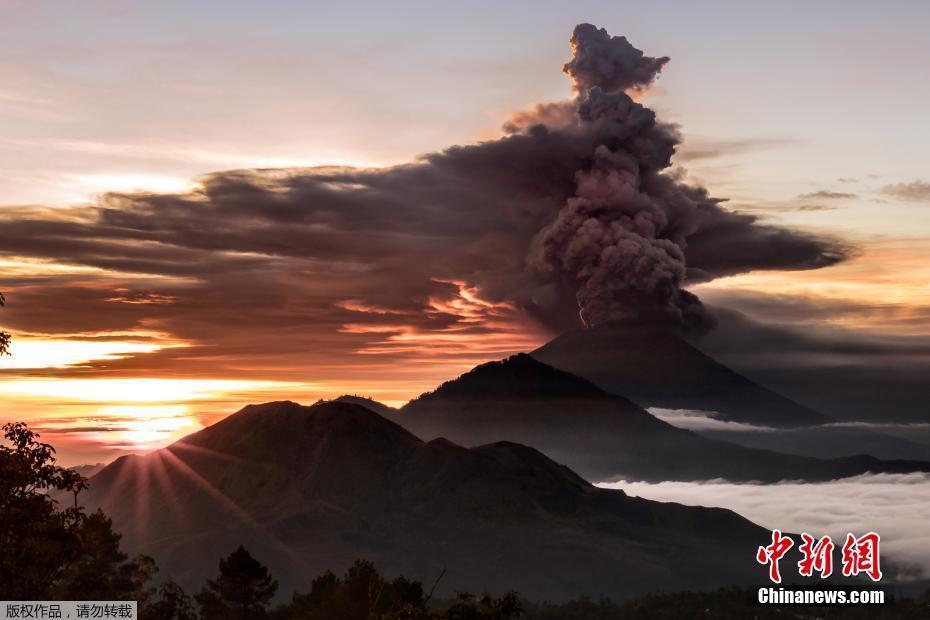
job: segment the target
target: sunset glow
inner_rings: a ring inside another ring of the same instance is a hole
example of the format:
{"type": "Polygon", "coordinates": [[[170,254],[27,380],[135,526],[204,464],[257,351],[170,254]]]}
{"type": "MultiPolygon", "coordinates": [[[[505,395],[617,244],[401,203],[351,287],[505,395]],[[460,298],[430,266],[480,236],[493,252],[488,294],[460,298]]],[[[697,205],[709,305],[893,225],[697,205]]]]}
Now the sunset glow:
{"type": "Polygon", "coordinates": [[[0,369],[23,369],[60,368],[94,360],[112,360],[132,354],[155,352],[163,347],[158,345],[128,342],[102,342],[67,340],[18,340],[11,345],[9,357],[0,358],[0,369]]]}
{"type": "Polygon", "coordinates": [[[864,336],[874,343],[930,336],[930,191],[925,163],[930,131],[926,119],[928,44],[917,6],[893,15],[876,7],[807,7],[803,25],[774,9],[751,15],[680,5],[674,27],[663,8],[586,3],[583,13],[665,59],[643,81],[612,86],[654,112],[661,126],[643,138],[671,197],[634,193],[643,162],[624,168],[626,156],[608,160],[582,128],[581,96],[590,77],[563,68],[575,51],[565,41],[578,8],[548,5],[527,29],[525,7],[492,5],[462,14],[442,6],[395,6],[373,26],[339,12],[355,35],[319,16],[317,6],[288,6],[288,17],[247,4],[204,14],[192,7],[50,5],[0,1],[0,119],[6,129],[0,145],[0,329],[13,334],[10,355],[0,358],[0,421],[26,419],[57,439],[64,460],[76,464],[159,447],[255,401],[365,395],[397,407],[480,363],[535,349],[559,333],[581,326],[581,308],[608,309],[655,297],[678,312],[694,294],[705,304],[785,328],[830,328],[840,341],[864,336]],[[601,206],[634,205],[615,220],[600,222],[601,206]],[[881,45],[862,46],[863,28],[881,45]],[[655,216],[662,199],[675,207],[655,216]]]}

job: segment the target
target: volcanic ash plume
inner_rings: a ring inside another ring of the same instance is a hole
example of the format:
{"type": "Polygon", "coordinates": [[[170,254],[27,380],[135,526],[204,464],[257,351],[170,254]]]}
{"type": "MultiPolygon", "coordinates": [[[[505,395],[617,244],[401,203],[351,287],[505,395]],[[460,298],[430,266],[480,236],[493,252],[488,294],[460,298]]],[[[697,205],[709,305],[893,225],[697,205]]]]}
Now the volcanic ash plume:
{"type": "Polygon", "coordinates": [[[715,200],[661,172],[672,164],[670,160],[679,139],[673,128],[657,122],[653,112],[631,98],[629,92],[640,92],[651,84],[668,59],[647,57],[622,37],[610,37],[605,30],[583,23],[575,28],[571,41],[574,57],[563,69],[571,76],[578,94],[574,102],[578,123],[576,130],[593,144],[590,164],[575,173],[576,191],[550,224],[536,235],[532,262],[543,269],[567,276],[574,284],[582,321],[591,326],[616,318],[662,319],[681,324],[705,323],[709,318],[695,297],[681,288],[687,274],[685,255],[686,237],[699,229],[702,209],[717,209],[715,200]]]}
{"type": "MultiPolygon", "coordinates": [[[[539,103],[513,117],[499,138],[432,152],[406,165],[383,168],[324,167],[308,169],[219,171],[201,178],[192,192],[109,194],[93,205],[77,207],[67,219],[38,209],[29,217],[0,221],[0,247],[8,254],[89,266],[103,271],[161,275],[165,284],[153,292],[163,299],[187,299],[187,304],[132,304],[132,309],[168,313],[138,316],[139,325],[155,316],[180,339],[226,343],[230,329],[217,316],[250,325],[262,324],[277,349],[304,353],[308,345],[291,339],[296,324],[341,325],[360,340],[392,332],[476,329],[485,334],[500,329],[499,309],[508,308],[553,332],[625,318],[706,328],[709,318],[698,299],[682,288],[699,281],[761,269],[815,269],[844,259],[844,248],[832,240],[759,222],[754,215],[731,211],[669,169],[680,136],[630,95],[642,96],[669,60],[646,56],[624,39],[584,23],[575,28],[570,41],[575,56],[563,68],[576,86],[573,100],[539,103]],[[240,303],[245,290],[257,303],[240,303]],[[205,335],[205,325],[217,326],[212,336],[205,335]]],[[[75,295],[68,291],[30,302],[33,307],[65,308],[54,317],[70,317],[75,295]]],[[[97,318],[113,310],[109,293],[84,309],[88,331],[98,331],[97,318]]]]}
{"type": "Polygon", "coordinates": [[[655,58],[649,57],[629,43],[625,37],[619,36],[612,37],[603,29],[599,29],[590,24],[579,24],[574,30],[570,40],[574,58],[563,66],[563,71],[571,76],[579,93],[585,93],[594,86],[598,86],[607,92],[631,90],[641,92],[651,84],[668,61],[668,57],[655,58]]]}

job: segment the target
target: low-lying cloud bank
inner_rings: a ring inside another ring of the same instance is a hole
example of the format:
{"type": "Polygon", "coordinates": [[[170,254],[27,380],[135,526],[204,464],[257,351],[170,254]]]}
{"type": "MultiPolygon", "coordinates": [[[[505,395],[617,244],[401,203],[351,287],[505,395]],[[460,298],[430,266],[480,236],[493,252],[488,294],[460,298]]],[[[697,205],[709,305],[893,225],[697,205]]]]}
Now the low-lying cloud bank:
{"type": "MultiPolygon", "coordinates": [[[[718,412],[687,409],[670,409],[655,407],[651,407],[647,410],[654,416],[677,427],[697,431],[709,430],[716,431],[749,432],[802,432],[795,429],[782,429],[761,425],[756,425],[719,419],[718,412]]],[[[855,429],[885,431],[905,431],[912,430],[917,431],[930,429],[930,423],[924,422],[884,422],[850,421],[848,422],[836,422],[815,427],[817,429],[855,429]]]]}
{"type": "Polygon", "coordinates": [[[683,409],[670,409],[654,407],[646,409],[654,416],[674,426],[688,430],[699,431],[761,432],[774,432],[779,430],[773,427],[752,425],[751,424],[718,419],[716,412],[710,411],[683,409]]]}
{"type": "MultiPolygon", "coordinates": [[[[601,483],[597,486],[621,489],[630,495],[661,501],[669,501],[692,505],[727,507],[764,527],[799,533],[803,531],[819,536],[826,534],[842,540],[847,532],[860,534],[874,530],[882,536],[882,556],[889,568],[893,562],[902,579],[916,579],[930,576],[930,530],[926,527],[930,519],[930,473],[912,473],[908,474],[870,474],[824,483],[785,482],[776,484],[738,484],[719,480],[700,483],[690,482],[629,482],[601,483]]],[[[747,558],[747,570],[753,570],[753,558],[747,558]]]]}
{"type": "Polygon", "coordinates": [[[722,440],[749,447],[822,458],[831,458],[866,454],[885,459],[902,459],[930,461],[930,423],[862,422],[838,422],[810,427],[783,429],[766,426],[734,422],[718,419],[717,412],[685,409],[667,409],[654,407],[647,409],[652,415],[674,426],[696,432],[710,438],[722,440]]]}

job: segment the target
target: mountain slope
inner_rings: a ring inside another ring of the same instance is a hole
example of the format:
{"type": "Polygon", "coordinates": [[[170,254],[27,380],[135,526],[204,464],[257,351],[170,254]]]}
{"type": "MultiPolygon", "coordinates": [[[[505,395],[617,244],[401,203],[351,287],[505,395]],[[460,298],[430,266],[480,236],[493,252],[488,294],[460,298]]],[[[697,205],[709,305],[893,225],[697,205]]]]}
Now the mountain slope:
{"type": "Polygon", "coordinates": [[[618,322],[611,322],[589,329],[580,329],[565,333],[530,354],[545,363],[589,380],[608,392],[625,396],[641,406],[700,410],[717,413],[721,419],[763,426],[790,427],[822,424],[832,421],[819,413],[753,382],[712,359],[674,333],[660,326],[618,322]]]}
{"type": "Polygon", "coordinates": [[[767,532],[727,510],[658,503],[591,486],[573,472],[528,447],[505,442],[466,449],[441,439],[425,444],[399,426],[356,404],[330,402],[308,407],[282,402],[250,407],[151,455],[122,457],[93,477],[81,503],[90,509],[101,507],[112,517],[129,551],[153,554],[164,573],[194,588],[215,571],[216,561],[241,542],[282,581],[282,593],[309,586],[309,579],[327,569],[342,570],[358,556],[373,559],[390,574],[400,573],[431,583],[443,567],[448,569],[438,593],[515,589],[532,598],[562,599],[582,595],[621,597],[657,589],[692,589],[755,581],[758,575],[746,569],[767,532]]]}
{"type": "Polygon", "coordinates": [[[787,479],[827,480],[870,472],[930,471],[930,463],[903,461],[883,461],[864,455],[832,459],[820,459],[753,449],[703,437],[661,421],[628,400],[605,392],[590,382],[521,354],[503,361],[484,364],[403,406],[394,419],[422,439],[445,437],[468,447],[505,439],[534,446],[554,460],[564,463],[590,480],[640,479],[648,481],[726,479],[743,481],[756,480],[771,482],[787,479]]]}

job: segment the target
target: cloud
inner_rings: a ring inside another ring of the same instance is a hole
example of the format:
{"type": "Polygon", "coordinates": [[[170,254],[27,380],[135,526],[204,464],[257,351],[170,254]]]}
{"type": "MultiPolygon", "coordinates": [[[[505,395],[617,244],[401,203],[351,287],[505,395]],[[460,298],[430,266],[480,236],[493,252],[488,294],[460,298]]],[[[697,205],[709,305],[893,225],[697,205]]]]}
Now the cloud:
{"type": "Polygon", "coordinates": [[[885,307],[882,300],[863,299],[857,302],[735,290],[717,292],[710,298],[720,327],[694,341],[700,349],[714,358],[764,385],[838,420],[883,423],[917,423],[930,421],[930,392],[926,388],[926,377],[930,371],[930,336],[908,333],[897,335],[841,327],[844,322],[854,325],[862,321],[893,320],[923,327],[930,316],[930,308],[919,306],[905,308],[885,307]],[[826,322],[836,322],[841,324],[830,326],[826,322]]]}
{"type": "Polygon", "coordinates": [[[652,415],[674,426],[699,433],[709,438],[730,442],[752,448],[819,458],[838,458],[866,454],[884,459],[930,460],[930,422],[897,423],[893,422],[864,422],[860,421],[838,422],[804,428],[788,429],[734,422],[718,419],[718,413],[711,411],[680,409],[648,408],[652,415]]]}
{"type": "Polygon", "coordinates": [[[835,200],[856,198],[857,194],[845,192],[840,192],[824,190],[817,191],[799,195],[799,198],[806,199],[820,199],[835,200]]]}
{"type": "Polygon", "coordinates": [[[916,180],[911,182],[893,184],[887,185],[882,188],[881,193],[902,200],[914,202],[923,202],[930,201],[930,183],[922,180],[916,180]]]}
{"type": "Polygon", "coordinates": [[[795,211],[809,212],[824,211],[835,210],[838,208],[835,206],[831,206],[819,204],[804,204],[806,205],[801,205],[794,208],[795,211]]]}
{"type": "Polygon", "coordinates": [[[604,30],[587,23],[576,26],[570,39],[574,58],[563,66],[563,71],[572,77],[576,88],[581,93],[585,93],[596,86],[606,92],[619,91],[642,91],[652,84],[668,61],[668,57],[655,58],[647,56],[629,43],[624,36],[611,36],[604,30]]]}
{"type": "Polygon", "coordinates": [[[706,159],[712,159],[737,155],[756,150],[786,146],[796,144],[796,140],[784,138],[762,137],[737,140],[720,140],[699,136],[689,136],[684,141],[682,145],[677,151],[675,157],[676,162],[684,163],[706,159]]]}
{"type": "Polygon", "coordinates": [[[687,184],[669,169],[680,136],[624,91],[648,86],[668,59],[644,56],[623,39],[583,24],[573,33],[574,58],[566,67],[579,92],[574,101],[542,104],[515,118],[501,138],[430,153],[407,165],[374,169],[331,167],[222,171],[199,178],[189,191],[108,194],[92,205],[57,211],[23,209],[0,221],[0,254],[90,270],[85,276],[34,273],[10,281],[7,319],[16,330],[49,334],[153,329],[191,346],[115,361],[96,362],[79,370],[137,372],[154,367],[182,373],[302,372],[315,364],[344,371],[360,352],[425,358],[457,364],[532,348],[549,333],[578,325],[624,316],[659,317],[688,324],[708,321],[700,300],[683,288],[690,283],[761,269],[814,269],[843,261],[849,250],[836,240],[770,225],[753,216],[728,210],[704,188],[687,184]]]}
{"type": "Polygon", "coordinates": [[[774,432],[779,430],[773,427],[755,425],[718,419],[716,412],[684,409],[669,409],[652,407],[647,410],[654,416],[677,427],[695,431],[755,432],[774,432]]]}
{"type": "Polygon", "coordinates": [[[918,423],[913,422],[911,423],[868,422],[854,421],[852,422],[839,422],[825,425],[826,427],[839,428],[852,428],[876,430],[902,430],[904,431],[930,428],[930,422],[918,423]]]}
{"type": "Polygon", "coordinates": [[[848,531],[859,535],[876,530],[881,536],[882,560],[893,561],[904,579],[914,579],[930,576],[930,536],[925,525],[930,517],[930,473],[909,474],[870,474],[824,483],[785,482],[773,485],[729,483],[725,481],[648,483],[623,481],[599,485],[611,488],[619,488],[631,495],[662,501],[673,501],[691,505],[720,506],[731,509],[764,527],[797,533],[806,532],[818,537],[826,534],[843,541],[848,531]]]}

